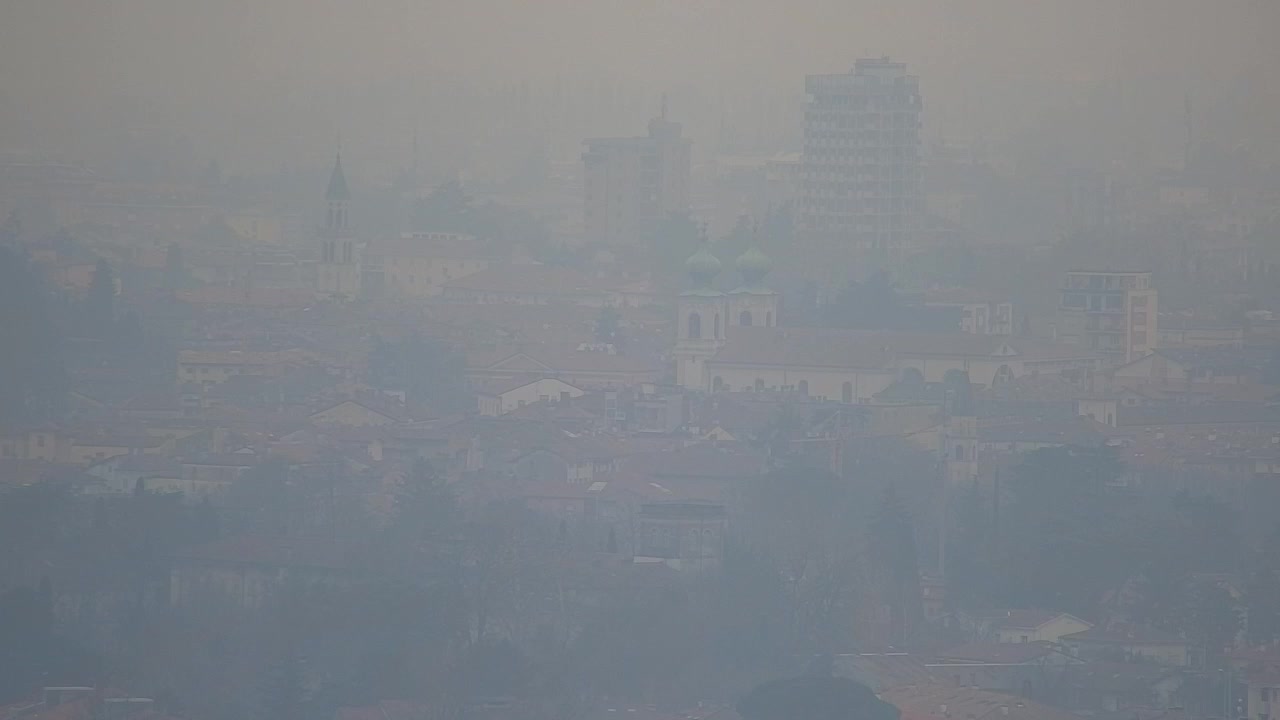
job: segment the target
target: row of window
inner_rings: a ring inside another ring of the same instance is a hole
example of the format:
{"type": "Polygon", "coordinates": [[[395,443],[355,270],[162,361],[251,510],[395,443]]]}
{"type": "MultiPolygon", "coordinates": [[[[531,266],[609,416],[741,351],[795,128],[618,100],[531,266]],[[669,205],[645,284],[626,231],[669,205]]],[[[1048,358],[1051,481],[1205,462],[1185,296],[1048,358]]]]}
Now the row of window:
{"type": "MultiPolygon", "coordinates": [[[[701,314],[694,312],[689,314],[686,326],[688,339],[702,339],[701,314]]],[[[738,325],[748,327],[754,325],[753,313],[744,309],[739,316],[738,325]]],[[[713,318],[713,332],[711,339],[720,338],[720,317],[718,313],[713,318]]],[[[773,325],[773,311],[766,311],[764,326],[768,327],[773,325]]]]}

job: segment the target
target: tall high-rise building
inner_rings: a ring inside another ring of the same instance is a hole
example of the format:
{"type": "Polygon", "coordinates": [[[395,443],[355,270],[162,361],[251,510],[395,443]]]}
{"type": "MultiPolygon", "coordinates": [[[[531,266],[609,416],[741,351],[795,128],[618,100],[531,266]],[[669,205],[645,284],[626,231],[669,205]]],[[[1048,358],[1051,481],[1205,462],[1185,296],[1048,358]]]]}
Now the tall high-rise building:
{"type": "Polygon", "coordinates": [[[1150,353],[1156,348],[1158,323],[1158,294],[1152,285],[1150,272],[1092,271],[1077,270],[1067,272],[1061,292],[1056,332],[1060,341],[1084,346],[1101,354],[1114,364],[1132,361],[1150,353]]]}
{"type": "Polygon", "coordinates": [[[906,64],[885,59],[857,59],[852,73],[807,76],[798,231],[805,251],[842,266],[845,262],[874,267],[893,268],[913,240],[923,208],[921,189],[921,122],[922,102],[917,77],[907,74],[906,64]]]}
{"type": "Polygon", "coordinates": [[[682,136],[682,125],[666,119],[665,102],[662,114],[650,121],[647,136],[624,138],[606,138],[588,139],[583,157],[585,186],[584,207],[584,225],[588,241],[612,244],[631,244],[643,239],[668,214],[686,212],[689,208],[689,180],[692,142],[682,136]]]}

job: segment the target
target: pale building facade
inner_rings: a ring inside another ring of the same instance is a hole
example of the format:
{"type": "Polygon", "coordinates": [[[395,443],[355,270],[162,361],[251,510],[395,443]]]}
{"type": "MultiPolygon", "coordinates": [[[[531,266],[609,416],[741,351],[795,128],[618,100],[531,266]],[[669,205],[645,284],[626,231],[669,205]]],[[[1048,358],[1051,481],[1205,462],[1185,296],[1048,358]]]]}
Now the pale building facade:
{"type": "Polygon", "coordinates": [[[729,335],[739,328],[766,329],[776,326],[779,303],[779,295],[765,286],[764,278],[771,268],[771,260],[756,248],[751,248],[738,258],[736,266],[743,278],[743,285],[727,294],[715,289],[712,284],[722,267],[720,262],[705,246],[687,260],[686,268],[691,280],[691,288],[680,295],[678,303],[677,338],[673,354],[676,362],[676,384],[686,389],[704,392],[716,390],[707,364],[724,346],[729,335]]]}
{"type": "Polygon", "coordinates": [[[643,239],[669,214],[685,212],[689,209],[689,180],[691,161],[691,142],[682,136],[682,125],[666,119],[665,107],[662,115],[650,121],[647,136],[623,138],[599,138],[587,140],[583,156],[584,174],[584,226],[588,240],[610,244],[631,244],[643,239]]]}
{"type": "Polygon", "coordinates": [[[582,389],[556,378],[541,378],[534,380],[515,380],[490,387],[477,394],[479,415],[493,417],[504,415],[524,406],[539,402],[561,402],[580,397],[585,393],[582,389]]]}
{"type": "Polygon", "coordinates": [[[1056,333],[1061,342],[1077,345],[1103,355],[1109,363],[1117,365],[1130,362],[1152,352],[1158,344],[1158,295],[1152,284],[1151,272],[1068,271],[1061,292],[1056,333]]]}
{"type": "Polygon", "coordinates": [[[922,102],[917,77],[907,74],[906,64],[883,59],[859,59],[851,73],[807,76],[798,229],[803,242],[821,256],[857,261],[860,266],[884,266],[899,262],[914,239],[923,207],[921,188],[921,122],[922,102]]]}
{"type": "Polygon", "coordinates": [[[375,243],[365,257],[365,277],[377,276],[384,294],[401,298],[425,298],[441,295],[448,284],[483,271],[499,262],[499,258],[485,251],[480,241],[472,235],[436,232],[403,233],[397,240],[375,243]]]}

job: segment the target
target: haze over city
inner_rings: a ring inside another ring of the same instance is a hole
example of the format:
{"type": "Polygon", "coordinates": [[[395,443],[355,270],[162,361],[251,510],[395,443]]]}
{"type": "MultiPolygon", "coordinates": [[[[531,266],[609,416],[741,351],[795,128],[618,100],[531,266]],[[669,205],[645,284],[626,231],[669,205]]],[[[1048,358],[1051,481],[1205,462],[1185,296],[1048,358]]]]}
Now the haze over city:
{"type": "Polygon", "coordinates": [[[0,7],[0,720],[1276,720],[1280,686],[1280,175],[1280,3],[1269,0],[1014,1],[514,0],[11,0],[0,7]]]}

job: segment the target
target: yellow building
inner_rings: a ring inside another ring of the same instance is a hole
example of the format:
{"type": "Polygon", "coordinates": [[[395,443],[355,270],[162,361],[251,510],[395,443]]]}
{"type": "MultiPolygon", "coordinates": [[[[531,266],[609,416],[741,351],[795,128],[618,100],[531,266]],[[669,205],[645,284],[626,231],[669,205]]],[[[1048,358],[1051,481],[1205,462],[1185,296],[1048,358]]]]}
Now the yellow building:
{"type": "Polygon", "coordinates": [[[1127,363],[1151,353],[1158,345],[1158,294],[1152,285],[1150,272],[1077,271],[1068,271],[1062,288],[1056,330],[1059,340],[1102,354],[1113,364],[1127,363]]]}
{"type": "Polygon", "coordinates": [[[271,212],[246,210],[226,214],[224,219],[228,226],[238,235],[249,242],[273,245],[282,244],[284,236],[283,223],[279,216],[271,212]]]}
{"type": "Polygon", "coordinates": [[[404,298],[422,298],[441,294],[448,283],[482,272],[500,260],[484,250],[482,243],[475,236],[453,233],[405,233],[397,240],[376,242],[365,252],[365,275],[381,276],[382,292],[392,296],[404,298]]]}

